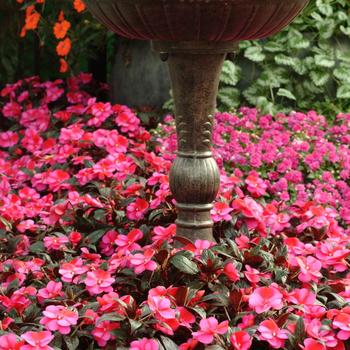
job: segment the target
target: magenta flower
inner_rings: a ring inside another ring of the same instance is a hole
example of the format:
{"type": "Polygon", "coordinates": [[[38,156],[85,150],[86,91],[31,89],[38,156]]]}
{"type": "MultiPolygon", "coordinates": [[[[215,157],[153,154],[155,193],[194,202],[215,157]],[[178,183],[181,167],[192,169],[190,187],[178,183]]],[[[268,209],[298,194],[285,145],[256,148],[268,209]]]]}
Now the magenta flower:
{"type": "Polygon", "coordinates": [[[231,345],[233,346],[234,350],[249,350],[252,344],[252,339],[250,335],[245,331],[237,331],[232,334],[230,338],[231,345]]]}
{"type": "Polygon", "coordinates": [[[214,317],[210,317],[206,319],[202,319],[200,322],[200,330],[192,333],[193,338],[199,341],[204,344],[209,344],[213,342],[215,336],[219,334],[221,335],[225,334],[228,330],[228,321],[224,321],[219,324],[217,319],[214,317]]]}
{"type": "Polygon", "coordinates": [[[137,229],[133,229],[126,235],[122,234],[118,234],[114,242],[118,247],[118,252],[123,252],[125,253],[130,252],[134,250],[138,250],[142,248],[141,247],[140,245],[136,243],[139,240],[143,238],[143,233],[141,230],[137,229]]]}
{"type": "Polygon", "coordinates": [[[27,342],[27,345],[25,345],[21,346],[20,350],[55,350],[51,347],[47,345],[54,339],[54,336],[48,331],[32,332],[30,331],[25,333],[20,337],[27,342]]]}
{"type": "Polygon", "coordinates": [[[157,268],[157,264],[155,261],[151,260],[156,252],[152,249],[149,248],[144,250],[143,254],[141,253],[137,253],[131,256],[130,259],[130,263],[133,268],[134,266],[134,270],[136,274],[139,274],[147,270],[149,271],[153,271],[157,268]]]}
{"type": "Polygon", "coordinates": [[[282,348],[284,344],[286,339],[288,339],[289,331],[284,329],[280,329],[273,319],[269,319],[260,323],[259,327],[258,328],[258,332],[260,332],[260,337],[259,335],[260,340],[264,340],[268,342],[273,348],[277,349],[282,348]]]}
{"type": "Polygon", "coordinates": [[[119,323],[112,322],[108,321],[104,321],[100,322],[97,319],[97,324],[95,328],[93,329],[91,333],[99,346],[104,347],[107,343],[110,339],[111,340],[115,339],[115,336],[110,332],[116,329],[120,328],[120,327],[119,323]]]}
{"type": "Polygon", "coordinates": [[[155,296],[149,295],[148,298],[148,304],[152,312],[161,316],[162,318],[167,319],[174,319],[176,315],[176,311],[173,307],[172,303],[171,302],[168,297],[162,296],[155,296]]]}
{"type": "Polygon", "coordinates": [[[50,281],[45,288],[40,289],[37,294],[38,301],[41,303],[46,299],[54,299],[54,298],[63,296],[65,294],[61,291],[62,289],[62,283],[60,282],[50,281]]]}
{"type": "Polygon", "coordinates": [[[259,197],[263,196],[266,192],[267,185],[265,183],[258,175],[249,175],[245,181],[245,182],[247,185],[247,190],[255,197],[259,197]]]}
{"type": "Polygon", "coordinates": [[[149,205],[147,201],[143,199],[139,198],[137,198],[135,202],[128,205],[127,208],[127,217],[128,219],[137,221],[142,219],[143,218],[144,218],[145,213],[149,207],[149,205]]]}
{"type": "Polygon", "coordinates": [[[158,226],[154,227],[153,231],[152,240],[154,243],[158,243],[160,244],[166,241],[170,243],[173,241],[173,238],[176,234],[176,224],[172,224],[167,227],[158,226]]]}
{"type": "Polygon", "coordinates": [[[304,340],[304,346],[301,345],[301,348],[305,350],[325,350],[327,349],[326,346],[316,340],[311,338],[308,338],[304,340]]]}
{"type": "Polygon", "coordinates": [[[231,261],[224,266],[224,273],[230,281],[235,282],[237,282],[240,278],[239,273],[237,270],[235,266],[231,261]]]}
{"type": "Polygon", "coordinates": [[[338,339],[344,340],[348,340],[350,337],[350,314],[346,312],[340,312],[333,320],[333,327],[335,328],[339,328],[340,330],[337,335],[338,339]]]}
{"type": "Polygon", "coordinates": [[[258,314],[265,312],[271,309],[280,310],[283,306],[283,296],[277,288],[272,285],[268,287],[262,287],[255,289],[251,296],[249,298],[249,304],[250,308],[254,309],[258,314]]]}
{"type": "Polygon", "coordinates": [[[315,258],[311,256],[306,257],[308,258],[302,257],[296,257],[296,260],[300,268],[300,272],[298,276],[299,280],[303,282],[312,282],[310,281],[317,282],[322,276],[322,275],[320,271],[322,267],[322,265],[320,261],[315,258]]]}
{"type": "Polygon", "coordinates": [[[43,313],[44,317],[40,320],[40,324],[44,325],[48,330],[53,331],[57,331],[63,334],[69,334],[71,330],[71,326],[76,325],[79,317],[77,312],[69,309],[63,306],[48,305],[43,313]]]}
{"type": "Polygon", "coordinates": [[[66,246],[66,245],[69,241],[68,237],[64,236],[58,236],[60,237],[54,236],[46,236],[48,237],[44,237],[44,246],[49,250],[62,250],[67,247],[66,246]]]}
{"type": "Polygon", "coordinates": [[[142,338],[143,339],[132,341],[130,344],[129,350],[158,350],[159,348],[158,342],[156,340],[152,339],[142,338]]]}
{"type": "Polygon", "coordinates": [[[222,202],[215,202],[212,210],[211,211],[211,216],[214,222],[218,222],[222,220],[226,221],[230,221],[232,217],[231,217],[230,213],[234,210],[233,209],[229,207],[226,203],[222,202]]]}
{"type": "Polygon", "coordinates": [[[0,350],[20,350],[20,349],[24,342],[18,340],[17,336],[15,334],[9,333],[11,334],[7,334],[0,336],[0,350]]]}
{"type": "Polygon", "coordinates": [[[115,280],[110,274],[108,271],[106,271],[98,269],[98,270],[93,271],[89,271],[85,280],[84,281],[86,288],[90,294],[90,295],[94,295],[99,294],[103,292],[107,293],[113,291],[113,288],[111,286],[115,281],[115,280]]]}

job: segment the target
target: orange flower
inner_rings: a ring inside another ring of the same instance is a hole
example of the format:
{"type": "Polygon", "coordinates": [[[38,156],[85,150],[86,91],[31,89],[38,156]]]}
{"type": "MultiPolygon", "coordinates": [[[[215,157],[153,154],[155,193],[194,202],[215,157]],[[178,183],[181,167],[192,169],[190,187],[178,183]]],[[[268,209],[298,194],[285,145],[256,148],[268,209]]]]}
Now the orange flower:
{"type": "Polygon", "coordinates": [[[35,6],[31,5],[26,8],[25,28],[27,30],[33,30],[37,29],[38,25],[39,22],[41,17],[39,13],[35,11],[35,6]]]}
{"type": "Polygon", "coordinates": [[[86,7],[85,3],[81,0],[74,0],[74,1],[73,5],[75,10],[79,13],[84,11],[86,8],[86,7]]]}
{"type": "Polygon", "coordinates": [[[23,26],[21,32],[20,33],[20,37],[23,38],[26,36],[26,30],[25,26],[23,26]]]}
{"type": "Polygon", "coordinates": [[[69,53],[71,49],[71,40],[68,38],[65,39],[59,42],[56,48],[56,51],[59,56],[67,56],[69,53]]]}
{"type": "Polygon", "coordinates": [[[68,64],[66,60],[62,58],[60,60],[60,71],[61,73],[65,73],[67,72],[69,67],[68,68],[68,64]]]}
{"type": "Polygon", "coordinates": [[[38,25],[39,22],[41,17],[39,13],[35,12],[33,12],[33,13],[27,16],[25,20],[25,28],[28,30],[33,30],[37,29],[38,25]]]}
{"type": "Polygon", "coordinates": [[[64,20],[61,22],[57,22],[54,26],[54,34],[57,39],[63,39],[67,34],[67,33],[71,26],[70,22],[66,21],[68,20],[64,20]]]}
{"type": "Polygon", "coordinates": [[[65,18],[64,11],[61,10],[58,17],[58,22],[60,22],[64,21],[65,18]]]}

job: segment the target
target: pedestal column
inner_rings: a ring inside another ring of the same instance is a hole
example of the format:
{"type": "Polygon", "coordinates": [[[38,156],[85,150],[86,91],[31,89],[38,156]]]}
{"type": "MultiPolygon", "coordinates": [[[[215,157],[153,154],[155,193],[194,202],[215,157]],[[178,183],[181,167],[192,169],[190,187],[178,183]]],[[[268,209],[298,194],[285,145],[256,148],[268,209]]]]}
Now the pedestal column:
{"type": "Polygon", "coordinates": [[[174,99],[178,145],[177,157],[172,166],[170,173],[170,188],[177,202],[178,217],[176,221],[177,229],[177,235],[185,237],[193,241],[197,239],[204,239],[213,241],[213,222],[210,215],[214,200],[218,192],[220,179],[218,167],[213,157],[211,149],[212,145],[212,139],[213,117],[215,110],[220,73],[227,52],[232,52],[234,43],[165,43],[154,43],[155,49],[161,52],[168,62],[174,99]]]}

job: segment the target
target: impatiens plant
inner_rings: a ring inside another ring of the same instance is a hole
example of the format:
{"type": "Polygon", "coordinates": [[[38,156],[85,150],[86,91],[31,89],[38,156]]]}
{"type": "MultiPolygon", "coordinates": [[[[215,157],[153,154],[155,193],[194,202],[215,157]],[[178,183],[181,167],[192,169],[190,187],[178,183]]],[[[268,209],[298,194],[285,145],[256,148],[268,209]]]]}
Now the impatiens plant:
{"type": "Polygon", "coordinates": [[[176,147],[176,136],[173,117],[169,116],[154,130],[146,130],[133,111],[127,107],[98,101],[90,92],[93,87],[90,74],[81,74],[66,81],[42,82],[36,76],[5,86],[0,95],[0,350],[148,349],[155,350],[223,349],[238,350],[262,349],[346,350],[350,337],[350,276],[349,272],[350,174],[350,114],[339,114],[332,125],[316,112],[269,115],[260,115],[255,108],[242,108],[238,114],[217,113],[214,134],[214,153],[220,168],[221,187],[212,212],[216,242],[200,240],[191,241],[176,236],[174,200],[169,189],[168,175],[176,147]]]}

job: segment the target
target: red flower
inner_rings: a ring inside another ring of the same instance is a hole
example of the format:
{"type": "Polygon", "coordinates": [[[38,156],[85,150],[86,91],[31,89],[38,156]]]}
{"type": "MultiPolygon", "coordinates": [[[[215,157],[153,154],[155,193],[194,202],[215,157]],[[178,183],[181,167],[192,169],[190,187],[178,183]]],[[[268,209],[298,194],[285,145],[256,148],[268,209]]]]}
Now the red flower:
{"type": "Polygon", "coordinates": [[[234,349],[235,350],[249,350],[252,344],[252,339],[250,335],[247,332],[243,331],[237,331],[232,334],[230,338],[231,343],[234,349]]]}

